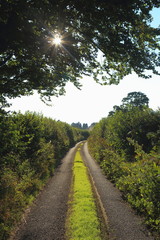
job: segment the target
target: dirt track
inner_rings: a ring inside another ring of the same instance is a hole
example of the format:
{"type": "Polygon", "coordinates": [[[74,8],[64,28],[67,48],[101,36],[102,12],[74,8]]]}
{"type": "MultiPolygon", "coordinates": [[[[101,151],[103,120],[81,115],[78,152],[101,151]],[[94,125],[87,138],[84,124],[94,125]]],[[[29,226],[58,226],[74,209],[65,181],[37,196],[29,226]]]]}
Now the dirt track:
{"type": "Polygon", "coordinates": [[[72,164],[74,157],[76,147],[72,148],[63,160],[62,163],[55,172],[53,177],[43,191],[41,192],[34,205],[30,210],[30,212],[27,217],[23,222],[13,240],[61,240],[65,239],[64,234],[65,236],[65,221],[67,209],[68,194],[69,194],[72,175],[72,164]]]}
{"type": "MultiPolygon", "coordinates": [[[[11,239],[18,240],[65,240],[65,221],[67,210],[68,195],[69,195],[72,176],[72,168],[73,160],[75,155],[76,147],[73,147],[69,152],[63,160],[62,163],[56,171],[53,177],[43,191],[41,192],[34,205],[30,210],[30,212],[26,218],[21,225],[14,238],[11,239]]],[[[106,179],[97,163],[92,159],[88,152],[87,144],[86,142],[82,148],[82,154],[86,164],[88,167],[94,180],[95,186],[97,190],[106,213],[107,213],[110,240],[153,240],[154,238],[148,235],[147,231],[143,225],[140,218],[136,216],[134,212],[127,203],[122,200],[121,193],[106,179]]]]}

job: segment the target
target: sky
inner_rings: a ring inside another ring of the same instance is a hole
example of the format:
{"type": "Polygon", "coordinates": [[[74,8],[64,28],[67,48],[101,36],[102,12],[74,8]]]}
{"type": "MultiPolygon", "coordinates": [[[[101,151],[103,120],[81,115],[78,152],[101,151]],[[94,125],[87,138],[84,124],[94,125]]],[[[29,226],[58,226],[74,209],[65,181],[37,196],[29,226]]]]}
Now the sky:
{"type": "MultiPolygon", "coordinates": [[[[27,111],[40,113],[47,117],[64,122],[69,123],[69,124],[78,122],[82,123],[86,123],[89,125],[95,122],[99,122],[103,118],[108,116],[109,111],[112,111],[114,105],[121,105],[122,98],[126,97],[129,92],[141,92],[147,95],[149,99],[149,107],[156,110],[160,107],[160,76],[154,75],[150,79],[146,79],[140,78],[134,73],[127,76],[117,85],[112,85],[102,86],[96,83],[92,78],[84,76],[81,81],[82,87],[79,91],[72,83],[68,83],[65,88],[66,92],[65,96],[56,97],[52,97],[51,106],[48,106],[41,101],[39,96],[36,92],[33,96],[26,96],[19,98],[15,98],[9,102],[13,104],[8,110],[25,113],[27,111]]],[[[160,25],[160,9],[155,9],[153,12],[154,21],[152,24],[152,26],[156,27],[160,25]]]]}

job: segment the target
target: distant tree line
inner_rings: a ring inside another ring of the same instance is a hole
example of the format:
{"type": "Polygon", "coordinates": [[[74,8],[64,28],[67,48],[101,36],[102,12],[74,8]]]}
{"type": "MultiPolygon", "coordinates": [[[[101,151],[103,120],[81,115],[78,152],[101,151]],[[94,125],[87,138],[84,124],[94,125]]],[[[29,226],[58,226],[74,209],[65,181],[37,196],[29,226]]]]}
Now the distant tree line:
{"type": "Polygon", "coordinates": [[[86,123],[80,124],[82,123],[78,122],[76,123],[72,123],[71,126],[76,128],[83,129],[88,129],[88,124],[86,123]]]}
{"type": "Polygon", "coordinates": [[[80,124],[82,123],[79,122],[75,123],[74,122],[70,125],[73,127],[85,130],[90,129],[97,123],[92,123],[89,127],[87,123],[80,124]]]}

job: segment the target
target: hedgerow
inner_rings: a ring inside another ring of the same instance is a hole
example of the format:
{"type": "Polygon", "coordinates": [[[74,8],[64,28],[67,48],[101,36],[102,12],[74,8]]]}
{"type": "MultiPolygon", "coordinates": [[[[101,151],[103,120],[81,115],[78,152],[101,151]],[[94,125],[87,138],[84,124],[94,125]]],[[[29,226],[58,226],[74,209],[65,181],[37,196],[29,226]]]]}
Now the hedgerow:
{"type": "Polygon", "coordinates": [[[28,112],[24,114],[19,113],[15,114],[2,114],[0,117],[0,189],[0,239],[4,240],[7,239],[13,227],[20,219],[24,210],[25,210],[28,205],[32,203],[39,191],[53,174],[56,167],[59,163],[61,159],[72,146],[77,142],[88,137],[88,132],[76,129],[65,123],[46,118],[39,114],[28,112]]]}
{"type": "Polygon", "coordinates": [[[112,116],[102,119],[93,129],[88,140],[89,149],[91,154],[100,165],[107,176],[122,192],[124,197],[133,207],[137,212],[145,217],[145,222],[151,230],[160,233],[160,203],[159,199],[160,193],[160,156],[159,152],[160,148],[159,136],[160,132],[160,111],[156,111],[146,108],[142,110],[135,108],[127,112],[118,111],[112,116]]]}

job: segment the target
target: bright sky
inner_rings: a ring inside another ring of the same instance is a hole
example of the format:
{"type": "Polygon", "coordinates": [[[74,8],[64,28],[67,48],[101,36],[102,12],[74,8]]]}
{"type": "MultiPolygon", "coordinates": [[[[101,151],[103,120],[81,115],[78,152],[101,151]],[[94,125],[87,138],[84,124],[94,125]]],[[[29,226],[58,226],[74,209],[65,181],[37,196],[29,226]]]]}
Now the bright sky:
{"type": "MultiPolygon", "coordinates": [[[[120,105],[123,98],[126,97],[129,92],[139,91],[147,95],[149,99],[149,107],[156,110],[160,107],[160,76],[153,75],[152,79],[146,79],[138,78],[137,74],[133,74],[126,77],[117,85],[106,86],[102,86],[98,84],[88,77],[84,77],[81,81],[83,86],[81,90],[78,90],[72,83],[68,83],[66,87],[66,95],[58,97],[52,97],[52,106],[46,106],[39,98],[38,94],[34,94],[33,96],[27,96],[15,99],[11,101],[12,105],[9,110],[20,111],[23,113],[28,110],[33,112],[41,113],[45,116],[71,124],[73,122],[78,122],[91,124],[91,123],[100,121],[103,117],[107,117],[108,112],[112,110],[114,105],[120,105]]],[[[160,25],[160,9],[156,9],[153,11],[154,21],[154,26],[160,25]]]]}

